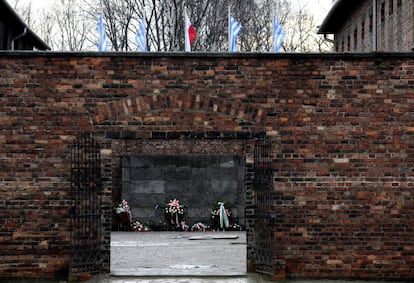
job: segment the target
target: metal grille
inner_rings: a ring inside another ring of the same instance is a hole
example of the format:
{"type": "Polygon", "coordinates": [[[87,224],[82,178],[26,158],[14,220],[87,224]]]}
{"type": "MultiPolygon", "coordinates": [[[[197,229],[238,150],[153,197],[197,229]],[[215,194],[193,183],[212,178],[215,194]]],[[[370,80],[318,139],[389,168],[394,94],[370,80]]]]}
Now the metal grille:
{"type": "Polygon", "coordinates": [[[102,266],[100,254],[101,246],[101,200],[100,195],[102,187],[101,183],[100,150],[97,142],[88,136],[83,136],[77,138],[74,142],[71,154],[71,189],[73,204],[71,211],[71,218],[72,232],[71,236],[72,254],[71,265],[70,270],[72,275],[80,273],[95,273],[100,271],[102,266]]]}
{"type": "Polygon", "coordinates": [[[254,190],[256,198],[256,208],[255,212],[256,220],[256,245],[255,249],[256,255],[255,263],[257,272],[272,274],[274,273],[273,254],[272,244],[273,242],[273,230],[271,220],[272,197],[273,185],[273,170],[272,166],[273,158],[273,146],[271,140],[266,139],[256,141],[254,152],[254,190]]]}

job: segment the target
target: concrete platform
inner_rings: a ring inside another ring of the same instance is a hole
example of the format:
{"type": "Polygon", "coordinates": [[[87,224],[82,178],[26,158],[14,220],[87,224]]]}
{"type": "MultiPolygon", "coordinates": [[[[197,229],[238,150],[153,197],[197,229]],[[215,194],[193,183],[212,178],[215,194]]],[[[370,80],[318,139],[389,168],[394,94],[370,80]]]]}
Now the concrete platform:
{"type": "Polygon", "coordinates": [[[256,274],[247,274],[246,276],[240,277],[116,277],[107,275],[105,276],[98,276],[91,280],[84,283],[270,283],[274,282],[293,283],[408,283],[413,281],[400,281],[378,280],[329,280],[295,279],[289,279],[277,281],[272,281],[263,276],[256,274]]]}
{"type": "Polygon", "coordinates": [[[246,276],[246,236],[245,232],[111,232],[111,274],[115,276],[246,276]]]}
{"type": "Polygon", "coordinates": [[[96,276],[91,280],[84,283],[269,283],[273,282],[259,276],[259,275],[252,274],[239,277],[195,277],[191,276],[187,277],[127,277],[119,277],[107,275],[105,276],[96,276]]]}
{"type": "MultiPolygon", "coordinates": [[[[86,283],[267,283],[272,282],[268,276],[257,274],[246,273],[246,232],[207,232],[203,233],[197,232],[111,232],[111,274],[96,276],[86,283]]],[[[371,280],[326,280],[286,279],[281,282],[304,283],[398,283],[411,281],[371,280]]]]}

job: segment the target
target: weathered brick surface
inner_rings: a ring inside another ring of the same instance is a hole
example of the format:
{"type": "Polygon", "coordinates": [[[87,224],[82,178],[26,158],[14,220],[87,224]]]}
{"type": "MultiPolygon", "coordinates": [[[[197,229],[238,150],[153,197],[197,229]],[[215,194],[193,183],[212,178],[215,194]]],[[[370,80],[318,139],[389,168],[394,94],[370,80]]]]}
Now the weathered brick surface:
{"type": "MultiPolygon", "coordinates": [[[[389,52],[406,52],[411,50],[414,46],[414,1],[384,0],[376,1],[376,45],[375,50],[389,52]],[[401,1],[401,5],[397,4],[401,1]]],[[[362,0],[361,3],[354,12],[350,14],[335,36],[336,44],[336,50],[339,52],[368,52],[373,50],[372,42],[373,32],[373,22],[372,18],[373,10],[373,0],[362,0]]]]}
{"type": "MultiPolygon", "coordinates": [[[[265,132],[275,140],[273,220],[274,248],[276,277],[335,277],[414,278],[414,198],[413,147],[414,123],[412,110],[414,105],[414,54],[339,55],[304,55],[146,54],[113,54],[98,56],[94,54],[0,53],[0,277],[54,277],[67,272],[70,254],[69,206],[70,170],[69,154],[72,141],[77,134],[90,131],[101,145],[104,191],[104,225],[105,253],[107,257],[111,214],[114,202],[119,194],[120,172],[120,156],[129,153],[240,153],[246,157],[248,170],[246,179],[251,180],[252,147],[254,140],[265,132]]],[[[246,211],[250,240],[254,238],[253,193],[248,187],[246,211]]],[[[249,268],[254,251],[249,251],[249,268]]]]}

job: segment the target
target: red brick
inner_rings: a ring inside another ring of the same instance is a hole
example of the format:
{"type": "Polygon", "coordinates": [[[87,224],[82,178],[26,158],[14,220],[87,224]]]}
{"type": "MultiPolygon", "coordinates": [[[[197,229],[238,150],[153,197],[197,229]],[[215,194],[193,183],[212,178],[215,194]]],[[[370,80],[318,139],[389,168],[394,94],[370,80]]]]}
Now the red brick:
{"type": "MultiPolygon", "coordinates": [[[[85,54],[70,55],[57,53],[10,55],[0,54],[1,75],[0,82],[0,225],[2,229],[0,236],[0,277],[53,277],[68,268],[70,255],[69,209],[70,203],[70,147],[76,135],[90,131],[101,145],[105,209],[111,209],[121,189],[120,156],[128,154],[146,153],[151,154],[238,154],[246,156],[246,170],[251,170],[253,159],[254,134],[266,131],[275,141],[275,151],[272,213],[276,218],[271,228],[274,236],[275,278],[308,277],[414,278],[412,252],[414,200],[412,164],[414,160],[412,143],[414,128],[410,111],[414,105],[411,87],[414,73],[414,56],[407,54],[329,55],[231,55],[211,54],[205,57],[198,55],[151,55],[151,64],[147,64],[148,58],[121,54],[95,57],[85,54]],[[207,65],[209,70],[196,70],[199,65],[207,65]],[[125,75],[126,80],[114,79],[119,74],[125,75]]],[[[248,269],[254,270],[254,254],[250,249],[255,236],[253,210],[248,206],[248,269]]],[[[105,211],[103,233],[108,236],[112,211],[105,211]]],[[[254,204],[254,192],[248,183],[247,202],[254,204]]],[[[104,247],[106,270],[109,263],[107,242],[104,247]]]]}

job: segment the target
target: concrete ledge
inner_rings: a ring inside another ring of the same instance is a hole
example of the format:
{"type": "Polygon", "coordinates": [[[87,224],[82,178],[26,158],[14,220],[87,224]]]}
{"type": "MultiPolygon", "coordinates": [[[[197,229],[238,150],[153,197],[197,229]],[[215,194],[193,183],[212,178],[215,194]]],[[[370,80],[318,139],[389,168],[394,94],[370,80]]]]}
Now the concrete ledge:
{"type": "Polygon", "coordinates": [[[202,266],[195,266],[191,268],[184,268],[158,269],[153,269],[139,268],[134,270],[126,269],[119,269],[115,272],[111,272],[111,276],[122,277],[128,277],[132,276],[143,277],[168,277],[172,276],[177,277],[186,277],[190,276],[201,277],[237,277],[246,276],[246,273],[240,272],[226,272],[220,271],[218,267],[210,266],[212,267],[202,266]]]}
{"type": "Polygon", "coordinates": [[[50,57],[54,58],[63,57],[130,57],[153,58],[220,58],[243,58],[266,59],[272,58],[279,59],[330,59],[328,58],[336,59],[359,58],[359,59],[368,58],[414,58],[414,52],[364,52],[358,53],[354,52],[348,53],[290,53],[254,52],[111,52],[99,52],[95,51],[75,52],[63,52],[41,51],[0,51],[0,56],[9,57],[50,57]]]}

